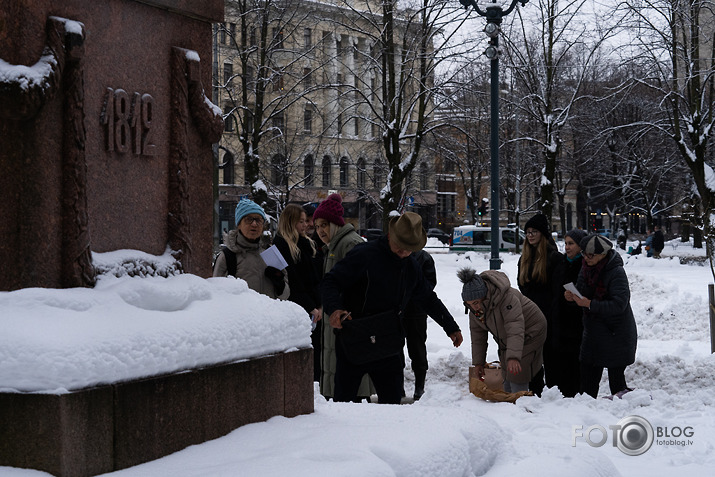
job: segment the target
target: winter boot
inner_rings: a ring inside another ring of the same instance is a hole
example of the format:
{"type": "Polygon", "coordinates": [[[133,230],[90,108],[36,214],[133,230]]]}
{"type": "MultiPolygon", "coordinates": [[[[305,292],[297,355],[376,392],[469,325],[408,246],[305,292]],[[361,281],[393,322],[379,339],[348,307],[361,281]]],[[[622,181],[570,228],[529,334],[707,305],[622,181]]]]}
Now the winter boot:
{"type": "Polygon", "coordinates": [[[415,373],[415,383],[414,400],[416,401],[420,399],[424,393],[424,389],[426,376],[426,372],[415,373]]]}

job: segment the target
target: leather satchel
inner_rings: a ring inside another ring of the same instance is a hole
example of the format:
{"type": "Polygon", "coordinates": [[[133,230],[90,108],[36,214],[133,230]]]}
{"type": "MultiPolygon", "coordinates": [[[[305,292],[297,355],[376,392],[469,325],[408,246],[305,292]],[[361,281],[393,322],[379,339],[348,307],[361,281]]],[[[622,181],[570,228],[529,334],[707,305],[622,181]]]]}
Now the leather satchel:
{"type": "Polygon", "coordinates": [[[338,340],[343,349],[348,360],[354,364],[364,364],[376,361],[400,354],[404,346],[404,335],[399,315],[393,311],[385,311],[377,314],[354,318],[351,320],[347,320],[342,323],[343,328],[338,333],[338,340]]]}

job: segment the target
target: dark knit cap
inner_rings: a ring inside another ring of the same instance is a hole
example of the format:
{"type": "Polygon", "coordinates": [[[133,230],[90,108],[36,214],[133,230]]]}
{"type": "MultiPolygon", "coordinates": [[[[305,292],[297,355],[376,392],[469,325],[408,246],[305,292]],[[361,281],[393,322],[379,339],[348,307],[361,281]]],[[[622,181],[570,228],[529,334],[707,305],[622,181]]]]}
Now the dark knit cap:
{"type": "Polygon", "coordinates": [[[580,244],[584,237],[585,237],[589,234],[585,231],[580,229],[572,229],[565,234],[566,237],[570,237],[576,244],[580,246],[580,244]]]}
{"type": "Polygon", "coordinates": [[[310,203],[305,203],[302,207],[306,214],[306,216],[311,217],[315,214],[316,207],[310,203]]]}
{"type": "Polygon", "coordinates": [[[546,216],[543,214],[539,213],[530,218],[526,223],[524,230],[531,228],[538,230],[543,236],[550,237],[549,226],[546,216]]]}
{"type": "Polygon", "coordinates": [[[609,240],[602,236],[597,234],[591,234],[581,240],[580,245],[583,254],[594,254],[596,255],[605,254],[612,249],[613,245],[609,240]]]}
{"type": "Polygon", "coordinates": [[[470,301],[483,298],[487,295],[487,288],[483,279],[478,275],[476,271],[470,268],[465,268],[458,270],[457,275],[461,282],[463,283],[462,296],[463,301],[470,301]]]}
{"type": "Polygon", "coordinates": [[[321,218],[331,223],[341,226],[345,225],[345,222],[343,218],[344,210],[342,204],[342,195],[335,193],[330,195],[323,201],[319,204],[313,215],[314,221],[321,218]]]}

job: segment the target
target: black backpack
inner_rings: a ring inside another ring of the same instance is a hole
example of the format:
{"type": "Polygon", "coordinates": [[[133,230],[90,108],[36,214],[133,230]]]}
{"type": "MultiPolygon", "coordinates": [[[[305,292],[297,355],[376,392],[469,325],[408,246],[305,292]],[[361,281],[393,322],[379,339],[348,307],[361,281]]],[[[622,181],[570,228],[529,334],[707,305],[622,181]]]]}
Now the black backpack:
{"type": "Polygon", "coordinates": [[[227,269],[227,275],[231,276],[236,277],[237,267],[237,259],[236,254],[226,247],[222,245],[222,251],[216,255],[212,268],[215,269],[216,261],[219,255],[223,253],[225,258],[227,269]]]}

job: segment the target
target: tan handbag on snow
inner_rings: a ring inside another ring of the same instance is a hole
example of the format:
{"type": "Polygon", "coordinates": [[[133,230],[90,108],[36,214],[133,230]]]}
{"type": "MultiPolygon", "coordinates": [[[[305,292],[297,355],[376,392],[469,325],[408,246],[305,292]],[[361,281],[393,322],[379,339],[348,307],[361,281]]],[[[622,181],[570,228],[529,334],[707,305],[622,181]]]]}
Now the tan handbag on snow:
{"type": "Polygon", "coordinates": [[[509,402],[513,403],[519,398],[523,396],[533,396],[532,391],[522,391],[515,393],[508,393],[503,390],[503,381],[500,363],[497,361],[490,363],[485,363],[484,368],[484,378],[480,379],[477,373],[476,367],[470,365],[469,372],[469,389],[471,393],[480,398],[488,401],[499,402],[509,402]]]}

